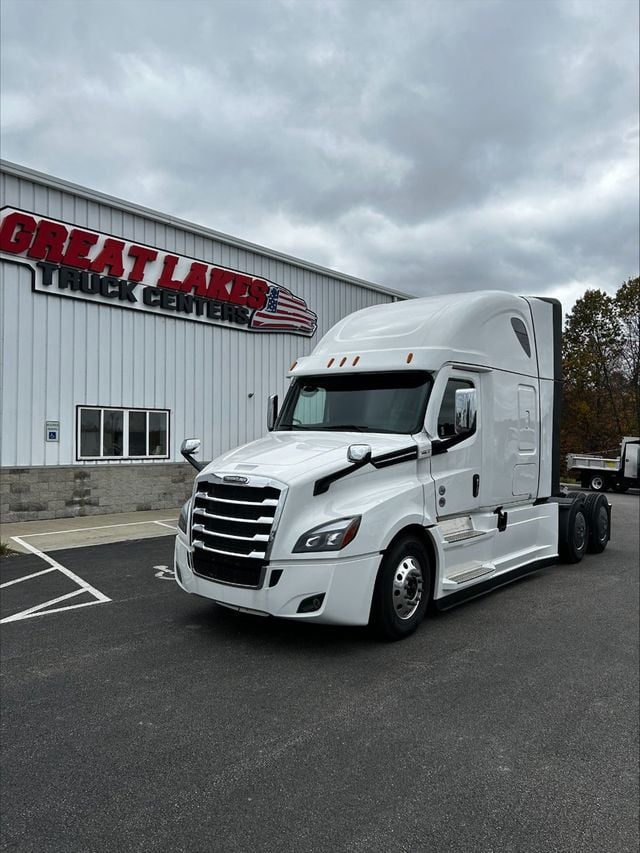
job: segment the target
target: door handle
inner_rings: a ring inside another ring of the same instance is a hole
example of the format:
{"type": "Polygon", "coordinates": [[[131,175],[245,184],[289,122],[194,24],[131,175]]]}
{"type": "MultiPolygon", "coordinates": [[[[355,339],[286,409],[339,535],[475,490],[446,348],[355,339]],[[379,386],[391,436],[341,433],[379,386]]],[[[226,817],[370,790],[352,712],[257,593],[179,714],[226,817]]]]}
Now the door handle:
{"type": "Polygon", "coordinates": [[[479,494],[480,476],[479,474],[474,474],[473,479],[473,498],[478,497],[479,494]]]}

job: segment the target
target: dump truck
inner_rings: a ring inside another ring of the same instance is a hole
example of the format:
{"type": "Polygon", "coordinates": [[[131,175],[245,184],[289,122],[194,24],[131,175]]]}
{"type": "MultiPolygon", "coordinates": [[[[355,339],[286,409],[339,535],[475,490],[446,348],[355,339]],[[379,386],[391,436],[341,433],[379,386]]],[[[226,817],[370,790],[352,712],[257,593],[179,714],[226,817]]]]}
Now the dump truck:
{"type": "Polygon", "coordinates": [[[579,474],[582,487],[597,492],[602,492],[611,489],[617,492],[626,492],[630,487],[640,488],[639,462],[640,458],[640,438],[636,436],[626,436],[622,439],[619,456],[612,458],[607,458],[603,456],[593,455],[568,454],[566,458],[567,471],[579,474]]]}

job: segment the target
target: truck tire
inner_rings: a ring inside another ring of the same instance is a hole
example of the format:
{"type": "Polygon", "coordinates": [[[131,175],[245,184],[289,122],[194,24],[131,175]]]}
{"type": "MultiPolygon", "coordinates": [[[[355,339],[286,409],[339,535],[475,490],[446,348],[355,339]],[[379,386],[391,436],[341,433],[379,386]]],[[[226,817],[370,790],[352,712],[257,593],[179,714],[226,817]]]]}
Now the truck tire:
{"type": "Polygon", "coordinates": [[[585,507],[589,523],[589,537],[587,549],[590,553],[601,553],[605,549],[610,537],[610,522],[609,505],[607,499],[602,494],[589,494],[585,502],[585,507]]]}
{"type": "Polygon", "coordinates": [[[559,540],[558,545],[560,558],[564,563],[579,563],[586,551],[589,541],[589,523],[585,500],[576,499],[568,506],[560,507],[559,526],[559,540]]]}
{"type": "Polygon", "coordinates": [[[427,608],[431,585],[430,568],[428,558],[424,547],[418,539],[412,536],[407,536],[399,540],[389,548],[382,559],[376,580],[373,596],[370,617],[370,625],[376,634],[383,639],[393,641],[401,639],[413,633],[423,619],[427,608]]]}
{"type": "Polygon", "coordinates": [[[618,482],[614,482],[612,485],[612,490],[617,493],[625,493],[630,487],[626,484],[618,482]]]}
{"type": "Polygon", "coordinates": [[[591,476],[589,483],[589,488],[593,491],[598,492],[602,492],[606,491],[608,486],[606,478],[600,474],[595,474],[591,476]]]}

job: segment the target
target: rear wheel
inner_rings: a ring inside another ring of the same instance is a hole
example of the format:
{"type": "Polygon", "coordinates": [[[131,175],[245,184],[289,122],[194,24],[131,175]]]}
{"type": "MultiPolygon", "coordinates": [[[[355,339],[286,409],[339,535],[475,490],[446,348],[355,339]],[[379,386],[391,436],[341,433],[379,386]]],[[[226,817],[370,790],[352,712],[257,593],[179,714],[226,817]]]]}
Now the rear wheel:
{"type": "Polygon", "coordinates": [[[588,495],[585,504],[589,525],[588,551],[592,553],[601,553],[605,549],[610,537],[610,521],[608,500],[601,494],[599,495],[588,495]]]}
{"type": "Polygon", "coordinates": [[[383,557],[376,581],[371,608],[370,624],[377,634],[387,640],[397,640],[407,636],[414,632],[424,617],[427,607],[430,589],[430,569],[426,552],[423,545],[418,539],[409,536],[396,542],[383,557]]]}
{"type": "Polygon", "coordinates": [[[596,474],[591,477],[589,484],[589,488],[593,491],[600,492],[606,491],[607,485],[606,480],[601,474],[596,474]]]}
{"type": "Polygon", "coordinates": [[[570,506],[561,508],[559,523],[559,555],[563,562],[570,563],[576,563],[580,561],[586,551],[589,540],[589,524],[587,515],[586,504],[585,500],[575,500],[570,506]]]}

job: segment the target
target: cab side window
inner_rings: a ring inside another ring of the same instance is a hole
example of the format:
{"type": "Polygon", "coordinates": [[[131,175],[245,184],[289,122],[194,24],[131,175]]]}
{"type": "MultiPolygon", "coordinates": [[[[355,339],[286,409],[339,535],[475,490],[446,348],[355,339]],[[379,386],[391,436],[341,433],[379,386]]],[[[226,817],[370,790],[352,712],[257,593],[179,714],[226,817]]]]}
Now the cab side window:
{"type": "Polygon", "coordinates": [[[437,429],[439,438],[445,438],[452,437],[456,434],[455,425],[455,395],[457,390],[464,389],[471,389],[475,386],[469,381],[460,379],[449,379],[447,384],[438,416],[437,429]]]}

